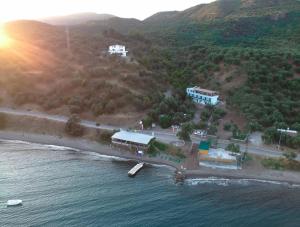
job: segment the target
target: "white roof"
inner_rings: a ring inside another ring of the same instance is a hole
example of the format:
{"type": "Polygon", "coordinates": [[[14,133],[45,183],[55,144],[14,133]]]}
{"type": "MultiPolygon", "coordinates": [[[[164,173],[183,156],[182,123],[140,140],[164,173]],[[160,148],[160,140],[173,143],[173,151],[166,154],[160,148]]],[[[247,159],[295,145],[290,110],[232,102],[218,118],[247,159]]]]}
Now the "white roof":
{"type": "Polygon", "coordinates": [[[121,131],[116,133],[112,136],[112,139],[117,139],[131,142],[136,143],[148,145],[150,141],[156,137],[144,134],[132,132],[126,131],[121,131]]]}
{"type": "Polygon", "coordinates": [[[210,150],[209,148],[209,152],[208,156],[211,158],[217,159],[230,160],[236,160],[236,157],[231,155],[230,153],[232,152],[229,152],[221,148],[215,149],[211,148],[210,150]]]}

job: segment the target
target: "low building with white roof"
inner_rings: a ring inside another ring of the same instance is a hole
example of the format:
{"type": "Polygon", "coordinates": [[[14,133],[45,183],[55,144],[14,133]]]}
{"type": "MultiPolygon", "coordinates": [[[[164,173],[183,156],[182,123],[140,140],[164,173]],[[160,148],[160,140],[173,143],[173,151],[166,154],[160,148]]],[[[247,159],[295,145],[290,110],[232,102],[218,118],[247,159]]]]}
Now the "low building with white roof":
{"type": "Polygon", "coordinates": [[[155,138],[156,137],[144,134],[129,131],[125,131],[121,130],[120,132],[115,133],[112,137],[112,142],[113,144],[127,146],[131,148],[132,147],[147,149],[149,148],[150,144],[155,138]]]}

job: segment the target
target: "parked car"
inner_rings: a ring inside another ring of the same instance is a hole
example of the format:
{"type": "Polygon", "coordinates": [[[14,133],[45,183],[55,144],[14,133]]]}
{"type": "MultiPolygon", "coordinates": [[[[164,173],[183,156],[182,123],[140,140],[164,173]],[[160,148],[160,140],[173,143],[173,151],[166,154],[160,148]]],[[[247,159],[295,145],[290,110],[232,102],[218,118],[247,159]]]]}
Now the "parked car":
{"type": "Polygon", "coordinates": [[[204,130],[195,130],[193,133],[193,134],[198,136],[205,137],[207,134],[208,133],[204,130]]]}

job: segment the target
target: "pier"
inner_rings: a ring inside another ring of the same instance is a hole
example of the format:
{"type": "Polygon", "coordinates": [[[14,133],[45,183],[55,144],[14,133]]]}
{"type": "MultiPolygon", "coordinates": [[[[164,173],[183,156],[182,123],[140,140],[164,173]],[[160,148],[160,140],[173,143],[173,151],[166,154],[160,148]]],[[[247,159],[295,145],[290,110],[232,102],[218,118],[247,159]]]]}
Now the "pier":
{"type": "Polygon", "coordinates": [[[128,173],[129,178],[130,177],[133,177],[143,168],[144,164],[143,162],[141,163],[139,163],[132,168],[128,173]]]}

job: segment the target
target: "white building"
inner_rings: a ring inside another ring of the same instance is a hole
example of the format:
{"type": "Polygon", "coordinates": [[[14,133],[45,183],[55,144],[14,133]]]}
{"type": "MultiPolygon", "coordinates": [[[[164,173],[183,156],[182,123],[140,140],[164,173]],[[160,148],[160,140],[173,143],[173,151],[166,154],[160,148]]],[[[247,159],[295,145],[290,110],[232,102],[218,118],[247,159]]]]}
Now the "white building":
{"type": "Polygon", "coordinates": [[[115,133],[112,137],[112,143],[117,145],[121,145],[129,147],[133,147],[142,148],[146,149],[149,148],[151,141],[152,141],[156,138],[153,136],[152,136],[144,134],[121,130],[120,132],[115,133]]]}
{"type": "Polygon", "coordinates": [[[209,105],[214,105],[218,104],[218,100],[219,96],[217,92],[215,91],[204,89],[201,88],[196,86],[196,87],[189,88],[188,87],[186,91],[188,96],[190,96],[193,100],[195,102],[200,104],[209,105]]]}
{"type": "Polygon", "coordinates": [[[238,166],[237,156],[232,153],[221,148],[216,149],[210,148],[208,154],[200,154],[199,157],[199,165],[208,167],[226,169],[240,169],[239,164],[238,166]]]}
{"type": "Polygon", "coordinates": [[[123,57],[126,57],[127,56],[127,52],[125,46],[121,45],[111,45],[110,47],[109,45],[109,49],[108,51],[111,55],[114,54],[119,55],[123,57]]]}

